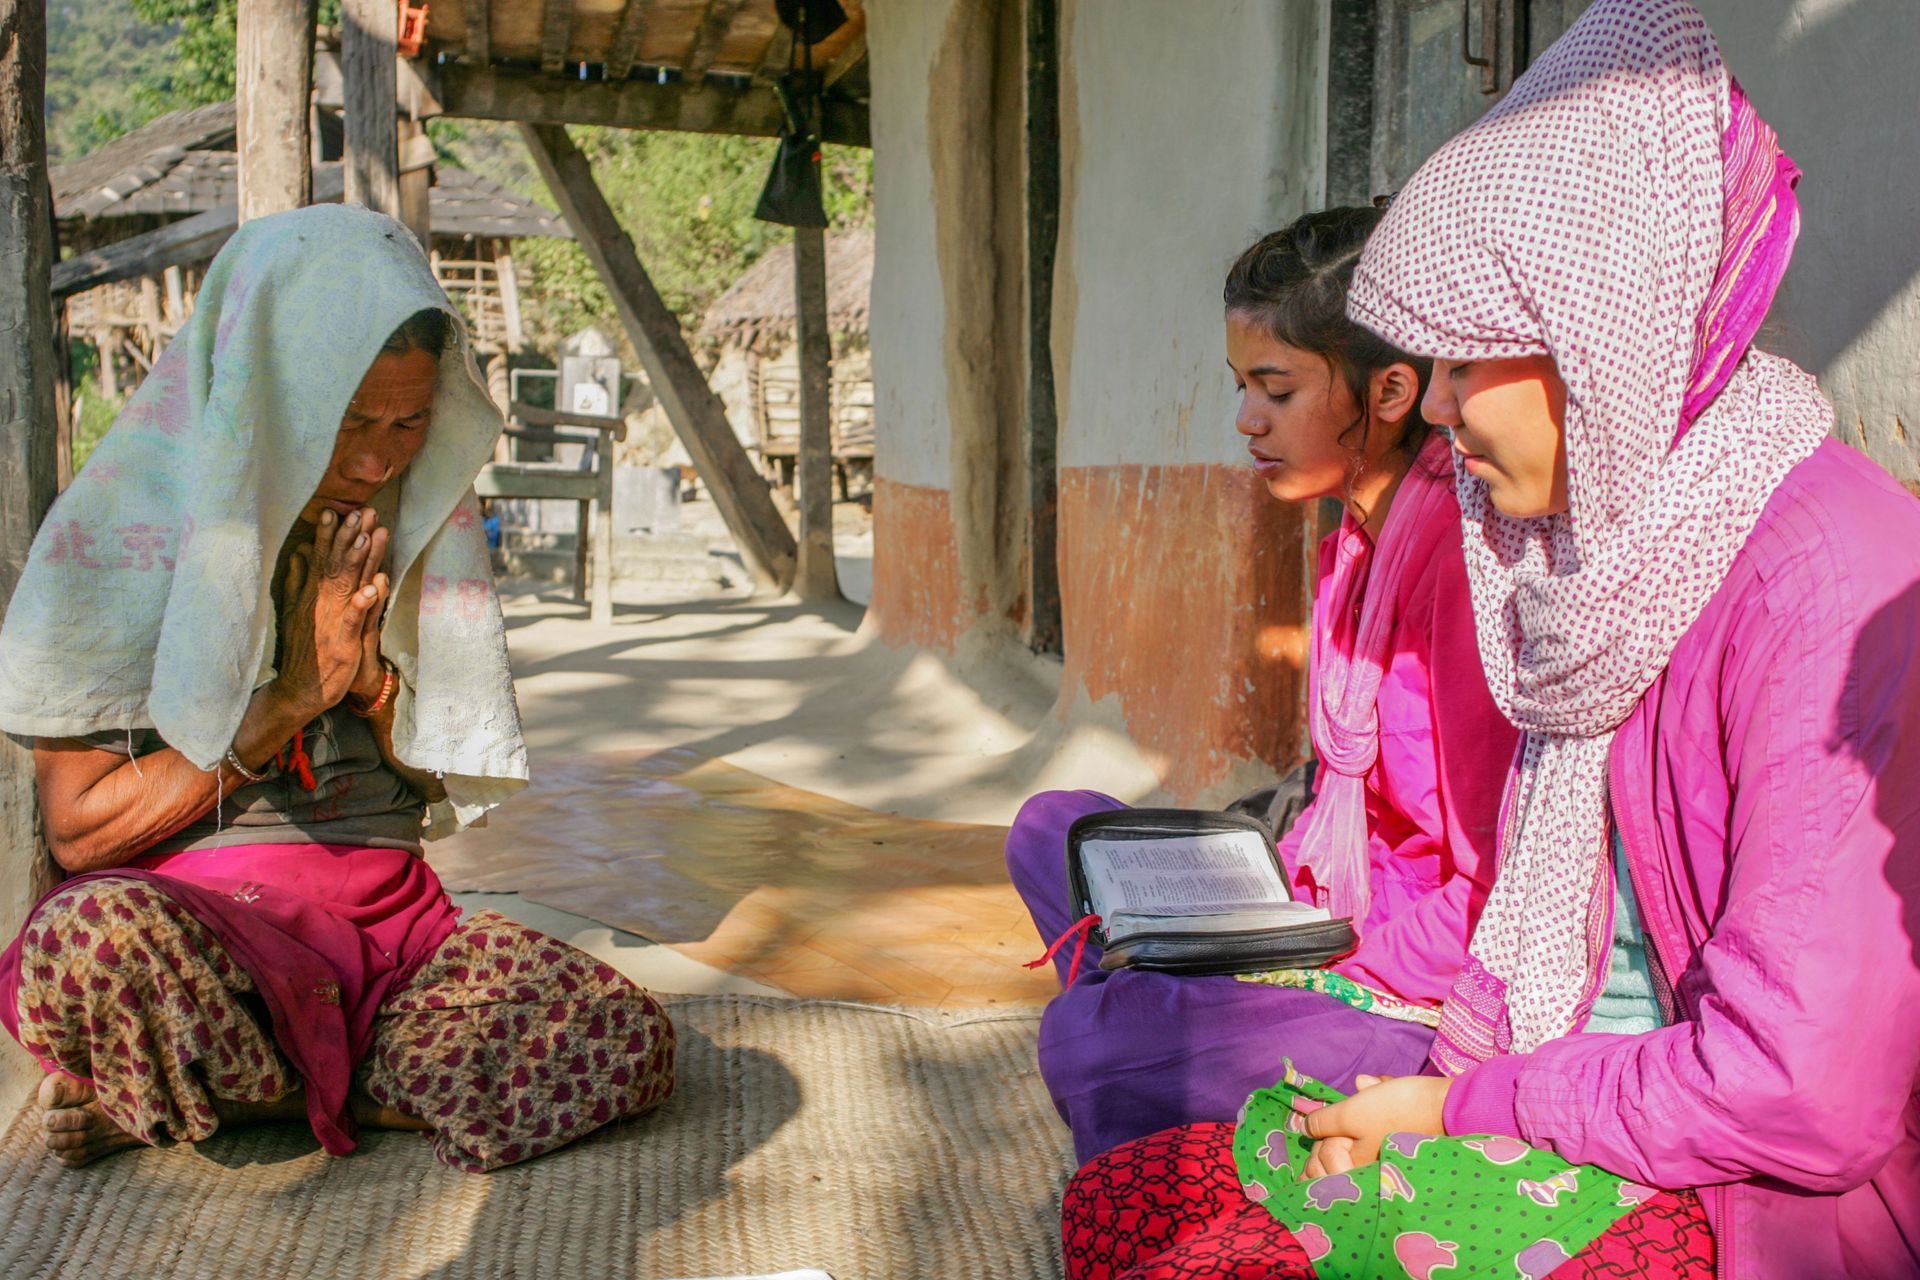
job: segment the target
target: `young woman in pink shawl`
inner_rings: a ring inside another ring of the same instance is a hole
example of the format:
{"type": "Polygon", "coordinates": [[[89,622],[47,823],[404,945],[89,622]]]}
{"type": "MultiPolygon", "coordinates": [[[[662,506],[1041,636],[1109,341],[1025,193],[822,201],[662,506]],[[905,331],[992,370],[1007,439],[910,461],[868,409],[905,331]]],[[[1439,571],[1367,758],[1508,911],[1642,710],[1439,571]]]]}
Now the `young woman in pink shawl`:
{"type": "MultiPolygon", "coordinates": [[[[1480,654],[1497,701],[1526,734],[1504,805],[1498,877],[1442,1016],[1431,1074],[1368,1082],[1352,1097],[1301,1115],[1308,1194],[1353,1186],[1433,1270],[1523,1205],[1620,1187],[1605,1228],[1552,1275],[1752,1276],[1759,1280],[1920,1275],[1920,736],[1920,505],[1862,457],[1826,437],[1834,414],[1808,373],[1749,346],[1786,267],[1797,225],[1795,169],[1726,71],[1709,29],[1688,0],[1599,0],[1485,119],[1427,161],[1373,239],[1352,286],[1351,314],[1385,339],[1435,360],[1426,412],[1453,435],[1480,654]],[[1482,1153],[1483,1194],[1446,1197],[1398,1178],[1409,1156],[1448,1149],[1450,1134],[1482,1153]],[[1559,1160],[1554,1177],[1505,1186],[1495,1165],[1559,1160]]],[[[1337,1240],[1229,1145],[1231,1130],[1195,1127],[1149,1138],[1082,1172],[1065,1212],[1074,1277],[1327,1276],[1337,1240]],[[1117,1176],[1153,1165],[1161,1198],[1148,1207],[1117,1176]]],[[[1532,1276],[1551,1255],[1535,1242],[1506,1260],[1532,1276]]]]}
{"type": "MultiPolygon", "coordinates": [[[[1074,963],[1074,939],[1055,952],[1064,989],[1044,1013],[1039,1065],[1083,1161],[1121,1143],[1180,1122],[1229,1119],[1251,1088],[1271,1082],[1289,1055],[1318,1075],[1349,1085],[1356,1073],[1417,1071],[1427,1058],[1440,1002],[1452,984],[1490,879],[1492,834],[1504,769],[1518,736],[1496,708],[1473,659],[1469,597],[1444,439],[1430,432],[1417,409],[1427,366],[1351,323],[1345,315],[1347,283],[1380,210],[1353,208],[1313,213],[1251,245],[1231,268],[1224,291],[1228,363],[1242,396],[1236,426],[1273,497],[1295,503],[1337,498],[1348,508],[1340,528],[1322,542],[1311,645],[1311,729],[1319,763],[1315,798],[1278,844],[1296,896],[1352,918],[1361,937],[1356,950],[1326,968],[1257,975],[1257,981],[1098,968],[1097,946],[1074,963]]],[[[1064,833],[1080,815],[1119,807],[1119,801],[1092,791],[1042,793],[1026,803],[1007,840],[1008,868],[1046,941],[1073,928],[1065,875],[1064,833]]]]}
{"type": "Polygon", "coordinates": [[[461,917],[421,854],[431,808],[470,822],[527,776],[501,626],[471,483],[501,425],[474,373],[463,330],[411,234],[395,220],[354,207],[321,206],[249,222],[214,261],[190,324],[176,339],[42,528],[0,634],[0,727],[31,735],[46,842],[67,879],[42,899],[0,961],[0,1021],[49,1072],[39,1092],[47,1151],[72,1167],[131,1145],[202,1141],[229,1124],[304,1119],[329,1153],[349,1153],[362,1126],[426,1131],[446,1164],[481,1172],[531,1157],[664,1100],[672,1086],[673,1030],[657,1001],[603,964],[488,910],[461,917]]]}

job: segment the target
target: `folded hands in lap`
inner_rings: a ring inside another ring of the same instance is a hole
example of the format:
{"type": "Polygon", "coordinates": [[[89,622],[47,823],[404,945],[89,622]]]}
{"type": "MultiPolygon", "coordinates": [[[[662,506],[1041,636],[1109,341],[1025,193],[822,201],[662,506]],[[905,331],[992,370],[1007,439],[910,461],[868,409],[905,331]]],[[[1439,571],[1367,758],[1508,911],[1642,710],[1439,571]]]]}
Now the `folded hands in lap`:
{"type": "Polygon", "coordinates": [[[1308,1178],[1341,1173],[1376,1160],[1387,1136],[1398,1131],[1438,1135],[1444,1133],[1443,1110],[1451,1079],[1433,1076],[1384,1077],[1361,1075],[1356,1078],[1357,1091],[1342,1101],[1311,1111],[1306,1117],[1306,1133],[1317,1141],[1303,1173],[1308,1178]]]}

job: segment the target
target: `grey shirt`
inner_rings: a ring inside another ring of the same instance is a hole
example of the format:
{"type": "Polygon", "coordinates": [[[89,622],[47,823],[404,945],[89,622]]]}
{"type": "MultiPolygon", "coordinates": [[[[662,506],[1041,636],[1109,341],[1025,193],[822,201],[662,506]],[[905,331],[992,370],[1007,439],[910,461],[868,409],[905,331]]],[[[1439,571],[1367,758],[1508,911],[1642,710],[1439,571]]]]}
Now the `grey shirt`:
{"type": "MultiPolygon", "coordinates": [[[[316,786],[310,792],[303,786],[291,759],[291,742],[281,754],[284,765],[268,761],[262,782],[246,784],[225,795],[217,817],[213,811],[145,851],[142,855],[260,843],[318,843],[420,849],[426,802],[382,757],[372,728],[366,720],[337,707],[309,723],[303,735],[316,786]]],[[[93,734],[84,739],[91,746],[122,755],[144,756],[169,745],[151,728],[93,734]]]]}

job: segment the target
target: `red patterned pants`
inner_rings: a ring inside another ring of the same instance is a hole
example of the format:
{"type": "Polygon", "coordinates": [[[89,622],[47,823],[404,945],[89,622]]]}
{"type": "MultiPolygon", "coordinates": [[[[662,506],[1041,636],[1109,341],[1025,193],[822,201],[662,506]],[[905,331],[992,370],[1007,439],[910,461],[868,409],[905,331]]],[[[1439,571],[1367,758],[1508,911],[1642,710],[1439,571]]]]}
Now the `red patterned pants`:
{"type": "MultiPolygon", "coordinates": [[[[1314,1268],[1288,1231],[1264,1209],[1246,1199],[1232,1161],[1232,1125],[1202,1124],[1167,1130],[1114,1149],[1086,1164],[1069,1184],[1063,1204],[1062,1227],[1067,1280],[1314,1280],[1314,1268]]],[[[1606,1280],[1642,1277],[1652,1280],[1706,1280],[1713,1275],[1713,1243],[1698,1198],[1691,1192],[1662,1194],[1619,1220],[1604,1234],[1553,1273],[1553,1280],[1606,1280]]]]}
{"type": "MultiPolygon", "coordinates": [[[[487,1171],[550,1151],[611,1121],[650,1110],[672,1092],[675,1038],[668,1016],[649,994],[592,957],[484,909],[468,914],[407,985],[394,991],[378,1014],[372,1046],[354,1079],[376,1101],[429,1124],[439,1159],[461,1171],[487,1171]],[[501,973],[512,973],[512,987],[498,987],[501,973]]],[[[275,1044],[250,978],[199,920],[151,884],[127,879],[91,881],[50,897],[35,913],[24,932],[18,1007],[22,1042],[35,1057],[95,1084],[102,1111],[119,1126],[148,1144],[203,1140],[219,1126],[213,1100],[274,1103],[300,1082],[275,1044]]]]}

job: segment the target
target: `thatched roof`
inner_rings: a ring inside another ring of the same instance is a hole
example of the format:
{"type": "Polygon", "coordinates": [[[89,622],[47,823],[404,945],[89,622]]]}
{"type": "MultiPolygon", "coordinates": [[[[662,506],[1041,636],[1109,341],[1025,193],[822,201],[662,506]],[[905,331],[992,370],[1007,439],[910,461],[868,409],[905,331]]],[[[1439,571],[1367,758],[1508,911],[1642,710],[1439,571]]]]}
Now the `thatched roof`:
{"type": "MultiPolygon", "coordinates": [[[[50,174],[57,218],[90,220],[140,216],[184,217],[238,202],[238,157],[235,151],[235,108],[231,101],[166,115],[72,163],[55,168],[50,174]]],[[[435,236],[544,237],[572,238],[560,216],[478,173],[441,166],[430,194],[430,225],[435,236]]],[[[333,160],[315,166],[316,176],[340,166],[333,160]]]]}
{"type": "MultiPolygon", "coordinates": [[[[712,304],[703,319],[701,336],[731,345],[759,347],[791,340],[795,329],[793,245],[788,240],[767,252],[712,304]]],[[[830,233],[827,242],[828,307],[830,327],[837,333],[865,335],[868,325],[874,254],[873,233],[869,228],[830,233]]]]}

